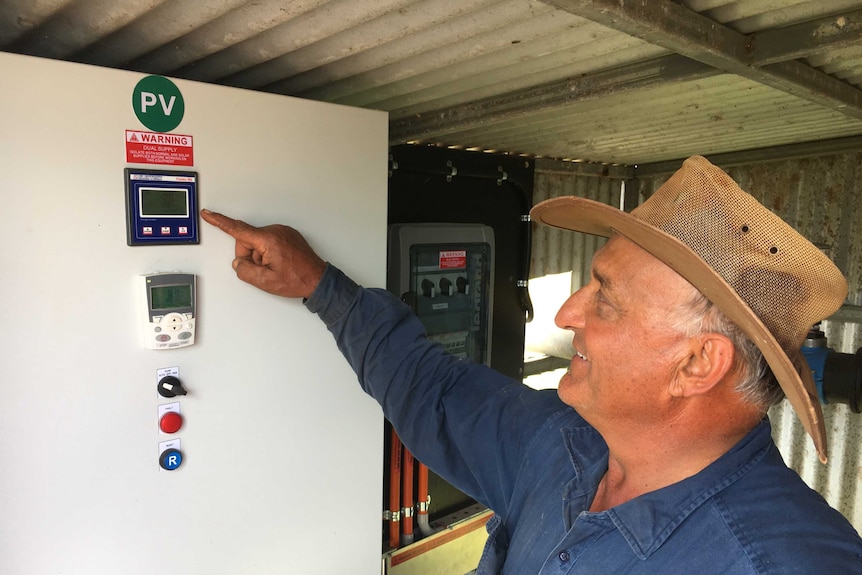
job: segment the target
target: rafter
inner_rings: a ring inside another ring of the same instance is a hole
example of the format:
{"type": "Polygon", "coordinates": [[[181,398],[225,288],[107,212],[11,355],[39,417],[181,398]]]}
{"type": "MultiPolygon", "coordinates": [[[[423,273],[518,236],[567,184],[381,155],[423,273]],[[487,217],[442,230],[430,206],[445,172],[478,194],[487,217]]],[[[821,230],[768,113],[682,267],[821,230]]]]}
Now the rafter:
{"type": "Polygon", "coordinates": [[[395,144],[413,140],[419,140],[445,132],[453,132],[488,125],[524,115],[560,107],[580,101],[647,88],[668,83],[710,77],[721,73],[714,68],[682,56],[672,55],[524,89],[445,109],[390,121],[390,143],[395,144]]]}
{"type": "Polygon", "coordinates": [[[803,58],[829,50],[858,46],[862,43],[862,10],[801,23],[777,29],[763,31],[752,35],[754,51],[753,64],[759,66],[795,59],[803,58]]]}
{"type": "Polygon", "coordinates": [[[585,18],[613,29],[647,41],[721,70],[741,76],[862,120],[862,91],[799,61],[781,62],[761,67],[754,65],[755,52],[754,38],[740,33],[670,0],[543,0],[548,4],[577,16],[585,18]]]}
{"type": "MultiPolygon", "coordinates": [[[[710,161],[725,168],[738,165],[753,164],[779,160],[787,160],[862,151],[862,135],[825,140],[796,143],[757,149],[715,154],[708,155],[710,161]]],[[[685,158],[676,159],[638,165],[635,172],[636,177],[646,178],[664,174],[669,174],[677,170],[685,158]]]]}

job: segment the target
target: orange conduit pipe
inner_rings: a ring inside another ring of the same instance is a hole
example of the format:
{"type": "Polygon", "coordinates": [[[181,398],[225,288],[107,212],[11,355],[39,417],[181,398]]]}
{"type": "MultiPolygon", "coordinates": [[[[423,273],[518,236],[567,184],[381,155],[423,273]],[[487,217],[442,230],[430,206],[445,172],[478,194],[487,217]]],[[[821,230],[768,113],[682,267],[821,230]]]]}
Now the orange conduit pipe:
{"type": "Polygon", "coordinates": [[[400,512],[401,500],[400,493],[402,469],[401,468],[401,460],[402,448],[400,439],[393,426],[391,433],[391,438],[389,476],[389,544],[390,548],[398,548],[400,540],[400,512]]]}
{"type": "Polygon", "coordinates": [[[413,498],[414,466],[414,456],[405,446],[403,450],[402,483],[402,517],[401,528],[402,532],[401,541],[401,545],[408,545],[414,542],[413,523],[413,512],[415,502],[413,498]]]}
{"type": "Polygon", "coordinates": [[[428,490],[429,469],[424,463],[418,462],[418,472],[417,499],[418,503],[417,520],[417,526],[422,536],[426,537],[432,534],[432,529],[430,528],[428,510],[429,510],[430,498],[428,490]]]}

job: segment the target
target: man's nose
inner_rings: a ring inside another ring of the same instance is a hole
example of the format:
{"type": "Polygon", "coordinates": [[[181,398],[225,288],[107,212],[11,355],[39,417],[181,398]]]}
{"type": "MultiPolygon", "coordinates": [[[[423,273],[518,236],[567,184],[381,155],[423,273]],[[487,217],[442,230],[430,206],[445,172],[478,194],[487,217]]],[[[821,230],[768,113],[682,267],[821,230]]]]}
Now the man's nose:
{"type": "Polygon", "coordinates": [[[585,286],[572,294],[563,304],[555,316],[555,324],[562,329],[571,329],[569,330],[580,329],[584,324],[584,307],[586,299],[588,296],[588,286],[585,286]]]}

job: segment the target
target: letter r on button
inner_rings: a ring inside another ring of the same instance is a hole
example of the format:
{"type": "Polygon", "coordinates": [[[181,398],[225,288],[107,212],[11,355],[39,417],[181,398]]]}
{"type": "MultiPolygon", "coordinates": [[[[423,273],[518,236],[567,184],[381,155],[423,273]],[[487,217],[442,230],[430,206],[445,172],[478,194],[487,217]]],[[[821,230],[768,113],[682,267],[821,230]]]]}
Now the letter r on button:
{"type": "Polygon", "coordinates": [[[162,468],[169,471],[174,470],[181,466],[183,459],[182,453],[176,449],[166,449],[161,455],[159,459],[159,463],[162,468]]]}

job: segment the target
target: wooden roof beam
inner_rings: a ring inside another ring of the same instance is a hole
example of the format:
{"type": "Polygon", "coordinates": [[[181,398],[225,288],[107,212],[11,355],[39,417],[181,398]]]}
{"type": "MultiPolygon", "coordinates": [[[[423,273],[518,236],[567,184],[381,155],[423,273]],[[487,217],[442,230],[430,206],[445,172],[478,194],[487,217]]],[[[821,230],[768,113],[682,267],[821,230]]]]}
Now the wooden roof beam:
{"type": "Polygon", "coordinates": [[[847,47],[859,46],[862,41],[862,10],[833,16],[776,29],[766,30],[752,35],[753,45],[753,64],[759,66],[816,55],[824,51],[841,49],[847,47]]]}
{"type": "Polygon", "coordinates": [[[783,61],[763,66],[756,65],[756,37],[740,33],[670,0],[542,0],[554,7],[644,40],[723,71],[741,76],[823,106],[840,111],[852,117],[862,119],[862,91],[838,79],[796,60],[783,61]]]}
{"type": "Polygon", "coordinates": [[[468,129],[563,106],[576,102],[674,82],[710,77],[721,73],[714,68],[677,55],[663,57],[528,88],[452,107],[390,121],[390,143],[394,145],[400,143],[438,137],[443,134],[468,129]]]}

